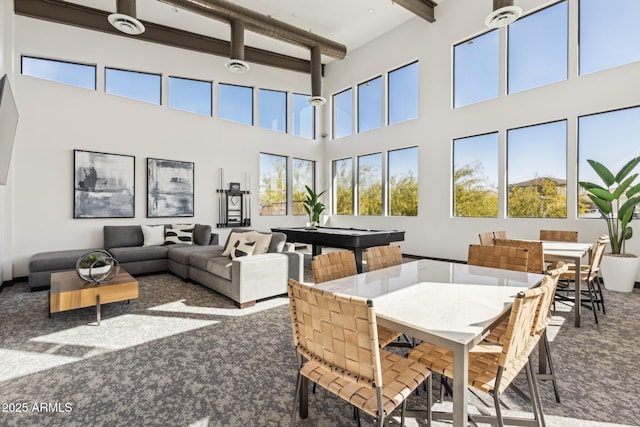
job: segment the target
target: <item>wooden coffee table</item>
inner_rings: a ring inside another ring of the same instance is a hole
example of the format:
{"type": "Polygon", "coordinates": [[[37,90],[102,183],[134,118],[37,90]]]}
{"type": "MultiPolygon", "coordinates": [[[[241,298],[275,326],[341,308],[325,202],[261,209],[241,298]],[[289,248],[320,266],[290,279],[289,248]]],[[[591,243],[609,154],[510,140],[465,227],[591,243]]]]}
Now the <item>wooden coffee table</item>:
{"type": "Polygon", "coordinates": [[[49,294],[49,318],[54,313],[80,308],[96,306],[96,323],[100,326],[100,304],[129,300],[139,297],[138,282],[128,273],[121,269],[118,275],[106,282],[99,284],[82,280],[78,275],[75,270],[51,273],[51,288],[49,294]]]}

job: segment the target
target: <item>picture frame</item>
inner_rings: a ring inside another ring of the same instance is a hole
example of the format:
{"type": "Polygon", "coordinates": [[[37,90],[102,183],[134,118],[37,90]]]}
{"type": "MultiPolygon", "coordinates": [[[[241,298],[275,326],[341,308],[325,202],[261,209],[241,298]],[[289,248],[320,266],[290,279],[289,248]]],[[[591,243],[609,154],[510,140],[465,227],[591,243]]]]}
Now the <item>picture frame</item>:
{"type": "Polygon", "coordinates": [[[135,156],[81,150],[75,149],[74,154],[74,218],[135,218],[135,156]]]}
{"type": "Polygon", "coordinates": [[[190,162],[151,158],[147,158],[147,218],[174,217],[194,217],[194,163],[190,162]]]}
{"type": "Polygon", "coordinates": [[[229,190],[232,191],[241,191],[241,187],[239,182],[230,182],[229,185],[229,190]]]}

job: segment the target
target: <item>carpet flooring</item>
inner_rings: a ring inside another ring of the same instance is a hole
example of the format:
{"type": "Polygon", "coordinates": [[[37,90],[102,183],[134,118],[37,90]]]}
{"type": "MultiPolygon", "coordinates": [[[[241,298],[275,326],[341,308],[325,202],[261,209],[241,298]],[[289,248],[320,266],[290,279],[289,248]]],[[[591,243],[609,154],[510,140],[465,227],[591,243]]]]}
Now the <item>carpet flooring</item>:
{"type": "MultiPolygon", "coordinates": [[[[89,308],[48,315],[47,292],[29,292],[26,284],[18,283],[4,289],[0,295],[0,426],[279,426],[288,425],[296,377],[296,358],[293,346],[287,298],[279,297],[260,302],[253,308],[240,310],[229,300],[199,285],[185,282],[170,274],[140,276],[140,299],[103,305],[101,326],[95,326],[95,308],[89,308]]],[[[549,332],[563,403],[556,404],[550,384],[541,384],[541,392],[548,426],[631,426],[640,424],[640,372],[636,362],[640,348],[637,337],[640,325],[640,293],[637,288],[632,294],[605,293],[607,312],[595,326],[591,312],[585,309],[582,328],[573,328],[573,312],[559,305],[549,332]]],[[[310,396],[309,418],[297,421],[299,426],[353,426],[352,411],[344,402],[322,389],[310,396]]],[[[503,400],[509,412],[526,413],[530,407],[509,390],[503,400]]],[[[493,405],[487,395],[471,396],[471,411],[493,405]]],[[[410,407],[425,407],[424,393],[410,398],[410,407]]],[[[407,426],[425,426],[425,421],[409,418],[407,426]]],[[[436,408],[451,409],[447,400],[436,404],[436,408]]],[[[363,425],[371,425],[372,419],[363,416],[363,425]]]]}

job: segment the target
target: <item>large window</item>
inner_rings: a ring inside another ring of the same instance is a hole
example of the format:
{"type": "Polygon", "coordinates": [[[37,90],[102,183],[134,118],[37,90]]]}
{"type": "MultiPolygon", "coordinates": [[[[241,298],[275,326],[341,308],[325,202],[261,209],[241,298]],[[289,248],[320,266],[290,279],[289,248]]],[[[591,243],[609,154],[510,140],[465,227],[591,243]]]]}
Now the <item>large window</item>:
{"type": "MultiPolygon", "coordinates": [[[[594,160],[600,162],[615,173],[633,158],[640,156],[640,145],[637,140],[640,133],[640,107],[634,107],[625,109],[579,117],[578,128],[579,145],[578,177],[579,181],[588,181],[603,186],[603,182],[592,169],[586,160],[594,160]]],[[[596,207],[586,195],[580,186],[578,190],[579,198],[579,217],[600,217],[596,207]]],[[[635,173],[640,173],[640,167],[636,167],[635,173]]]]}
{"type": "Polygon", "coordinates": [[[382,153],[376,153],[358,157],[358,211],[359,215],[382,215],[382,153]]]}
{"type": "Polygon", "coordinates": [[[609,0],[604,4],[598,0],[580,0],[580,17],[579,35],[580,57],[580,74],[582,75],[633,62],[640,60],[640,26],[637,21],[640,14],[640,0],[609,0]]]}
{"type": "Polygon", "coordinates": [[[388,73],[388,125],[418,118],[419,80],[419,72],[418,61],[414,63],[404,66],[388,73]]]}
{"type": "Polygon", "coordinates": [[[212,116],[212,82],[204,81],[175,77],[169,77],[168,82],[168,105],[171,108],[208,116],[212,116]]]}
{"type": "Polygon", "coordinates": [[[222,119],[249,125],[253,125],[253,89],[249,87],[224,84],[218,84],[218,116],[222,119]]]}
{"type": "Polygon", "coordinates": [[[460,107],[498,97],[499,93],[499,30],[493,30],[454,46],[454,108],[460,107]]]}
{"type": "Polygon", "coordinates": [[[161,101],[161,75],[109,68],[105,68],[105,92],[111,94],[147,102],[154,104],[160,105],[161,101]]]}
{"type": "Polygon", "coordinates": [[[411,147],[409,148],[394,150],[388,152],[388,193],[389,215],[398,216],[417,216],[418,212],[418,147],[411,147]]]}
{"type": "Polygon", "coordinates": [[[453,212],[455,217],[498,217],[498,132],[456,139],[453,142],[453,193],[454,197],[453,212]]]}
{"type": "Polygon", "coordinates": [[[287,215],[287,157],[278,155],[260,153],[260,184],[259,191],[260,215],[287,215]]]}
{"type": "Polygon", "coordinates": [[[382,109],[383,105],[382,98],[382,77],[378,77],[358,85],[358,132],[361,132],[382,127],[383,116],[382,109]]]}
{"type": "Polygon", "coordinates": [[[555,122],[508,130],[507,135],[507,173],[508,195],[507,204],[509,217],[552,218],[566,218],[566,164],[567,122],[564,120],[555,122]]]}
{"type": "Polygon", "coordinates": [[[508,92],[513,93],[568,79],[568,6],[566,0],[518,20],[508,26],[508,92]]]}
{"type": "Polygon", "coordinates": [[[286,133],[287,129],[286,116],[287,118],[287,96],[286,92],[262,89],[259,89],[259,119],[260,127],[263,128],[279,132],[286,133]]]}
{"type": "Polygon", "coordinates": [[[315,191],[315,161],[293,158],[292,161],[292,189],[293,215],[306,215],[303,203],[306,197],[307,193],[305,186],[307,186],[315,191]]]}
{"type": "Polygon", "coordinates": [[[353,133],[353,89],[348,89],[334,95],[333,96],[333,138],[335,139],[352,135],[353,133]]]}
{"type": "Polygon", "coordinates": [[[22,56],[21,61],[21,74],[84,88],[94,90],[96,89],[96,66],[31,57],[26,56],[22,56]]]}
{"type": "Polygon", "coordinates": [[[334,204],[334,213],[337,215],[353,215],[353,162],[352,158],[347,158],[345,159],[337,160],[333,161],[333,172],[334,204]]]}
{"type": "Polygon", "coordinates": [[[310,95],[307,95],[292,93],[292,131],[293,135],[304,137],[310,139],[314,139],[315,133],[315,107],[311,106],[307,101],[310,95]]]}

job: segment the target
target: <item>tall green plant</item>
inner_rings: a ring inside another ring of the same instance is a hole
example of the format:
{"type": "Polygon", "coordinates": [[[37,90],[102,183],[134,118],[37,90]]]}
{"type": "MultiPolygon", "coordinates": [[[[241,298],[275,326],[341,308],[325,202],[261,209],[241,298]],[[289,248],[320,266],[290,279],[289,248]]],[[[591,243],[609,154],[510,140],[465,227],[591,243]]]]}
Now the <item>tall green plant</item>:
{"type": "Polygon", "coordinates": [[[636,157],[623,166],[615,176],[611,171],[602,164],[593,160],[586,160],[588,162],[605,184],[605,187],[589,182],[580,181],[579,185],[584,188],[590,198],[594,202],[603,218],[607,224],[611,247],[614,254],[620,254],[625,252],[625,241],[631,238],[633,234],[632,228],[628,225],[633,218],[636,206],[640,203],[640,197],[635,195],[640,192],[640,183],[632,186],[638,174],[629,175],[640,162],[640,157],[636,157]],[[626,201],[621,201],[622,195],[626,195],[626,201]]]}
{"type": "Polygon", "coordinates": [[[326,207],[319,199],[326,191],[326,190],[319,193],[315,193],[310,187],[305,185],[307,193],[303,202],[304,208],[309,217],[310,223],[319,223],[320,214],[324,211],[326,207]]]}

